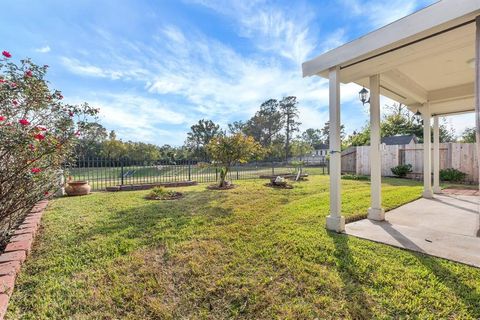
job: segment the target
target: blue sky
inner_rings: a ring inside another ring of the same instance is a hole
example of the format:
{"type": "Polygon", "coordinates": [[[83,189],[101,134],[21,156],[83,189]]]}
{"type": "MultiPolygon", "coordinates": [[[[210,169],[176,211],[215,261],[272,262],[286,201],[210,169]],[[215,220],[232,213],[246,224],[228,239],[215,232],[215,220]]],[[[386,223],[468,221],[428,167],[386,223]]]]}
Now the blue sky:
{"type": "MultiPolygon", "coordinates": [[[[100,122],[109,129],[114,129],[121,139],[173,145],[182,144],[191,125],[202,118],[211,119],[225,127],[230,122],[250,118],[263,100],[291,95],[297,96],[300,102],[302,129],[322,127],[328,118],[326,81],[316,77],[303,79],[301,75],[301,62],[408,14],[433,2],[428,0],[389,0],[284,1],[166,0],[159,1],[129,0],[28,1],[18,0],[2,3],[0,35],[2,50],[9,50],[16,58],[31,57],[37,63],[51,65],[49,79],[54,87],[62,90],[67,101],[72,103],[87,102],[101,109],[100,122]]],[[[366,111],[357,100],[358,87],[354,85],[342,86],[342,120],[349,133],[361,127],[369,117],[366,111]]],[[[449,119],[458,132],[468,125],[473,125],[473,116],[449,119]]]]}

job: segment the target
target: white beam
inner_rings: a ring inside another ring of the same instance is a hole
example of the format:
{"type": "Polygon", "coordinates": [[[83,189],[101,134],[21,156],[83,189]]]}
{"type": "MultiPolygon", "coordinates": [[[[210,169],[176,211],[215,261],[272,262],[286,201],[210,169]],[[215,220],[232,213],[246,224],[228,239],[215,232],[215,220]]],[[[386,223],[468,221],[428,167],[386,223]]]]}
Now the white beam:
{"type": "Polygon", "coordinates": [[[423,147],[424,159],[423,164],[424,168],[423,172],[424,180],[424,185],[423,198],[433,198],[432,186],[431,177],[432,168],[431,163],[431,116],[428,102],[423,106],[422,110],[423,124],[424,128],[423,133],[423,147]]]}
{"type": "Polygon", "coordinates": [[[398,70],[397,69],[393,69],[382,74],[382,83],[385,83],[387,87],[405,95],[410,97],[419,102],[424,103],[428,100],[428,92],[416,82],[398,70]]]}
{"type": "Polygon", "coordinates": [[[370,77],[370,121],[371,125],[370,146],[370,153],[371,187],[371,206],[368,210],[368,218],[372,220],[382,221],[385,220],[385,214],[384,210],[381,206],[381,161],[380,138],[380,75],[375,75],[370,77]]]}
{"type": "Polygon", "coordinates": [[[473,97],[475,94],[475,85],[472,81],[472,83],[468,83],[456,86],[434,90],[428,92],[428,101],[432,104],[443,101],[450,100],[456,100],[460,99],[473,97]]]}
{"type": "MultiPolygon", "coordinates": [[[[429,102],[429,106],[431,114],[442,115],[447,115],[462,114],[472,112],[475,110],[474,103],[474,97],[469,98],[460,98],[457,100],[452,100],[444,101],[433,103],[429,102]]],[[[411,112],[415,113],[418,109],[422,109],[424,105],[416,104],[412,104],[407,106],[411,112]]]]}
{"type": "MultiPolygon", "coordinates": [[[[476,19],[476,29],[475,52],[475,98],[476,132],[477,159],[479,160],[477,162],[479,166],[480,166],[480,15],[476,19]]],[[[480,213],[479,218],[477,232],[477,237],[480,237],[480,213]]],[[[479,167],[478,173],[479,171],[479,182],[480,180],[480,169],[479,167]]]]}
{"type": "Polygon", "coordinates": [[[340,67],[334,67],[329,70],[329,115],[330,131],[329,135],[330,153],[330,212],[326,222],[327,229],[342,233],[345,229],[345,220],[341,213],[341,143],[340,136],[341,132],[340,127],[340,67]]]}
{"type": "Polygon", "coordinates": [[[341,83],[356,82],[367,77],[372,74],[382,74],[396,68],[437,55],[442,54],[449,51],[464,50],[470,46],[472,42],[472,34],[475,30],[470,26],[466,26],[462,28],[452,31],[447,34],[438,36],[412,45],[406,50],[399,50],[386,54],[347,68],[342,69],[341,83]],[[447,36],[451,37],[449,41],[444,40],[447,36]],[[466,30],[471,30],[471,32],[466,32],[466,30]]]}
{"type": "Polygon", "coordinates": [[[441,193],[439,174],[440,168],[440,151],[439,144],[440,146],[439,139],[439,118],[438,116],[434,116],[433,139],[434,140],[433,147],[434,151],[433,152],[433,171],[434,175],[433,192],[436,193],[441,193]]]}

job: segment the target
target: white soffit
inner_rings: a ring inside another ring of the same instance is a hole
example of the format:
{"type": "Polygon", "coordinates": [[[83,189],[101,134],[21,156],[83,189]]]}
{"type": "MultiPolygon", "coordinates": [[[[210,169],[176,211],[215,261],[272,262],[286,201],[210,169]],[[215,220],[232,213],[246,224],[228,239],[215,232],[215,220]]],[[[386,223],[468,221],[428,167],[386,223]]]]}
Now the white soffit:
{"type": "Polygon", "coordinates": [[[474,92],[474,69],[471,62],[475,55],[474,45],[475,41],[475,17],[480,14],[480,0],[443,0],[373,32],[359,39],[346,44],[302,64],[304,76],[317,75],[328,77],[328,69],[335,66],[340,66],[340,80],[344,83],[354,82],[365,87],[369,85],[368,76],[376,74],[381,74],[381,94],[409,106],[412,111],[429,101],[432,113],[444,114],[474,110],[473,100],[474,92]]]}
{"type": "Polygon", "coordinates": [[[302,64],[303,76],[321,75],[326,72],[329,68],[337,66],[343,67],[363,60],[421,39],[450,28],[474,19],[480,12],[480,0],[443,0],[396,21],[386,26],[376,30],[358,39],[336,48],[302,64]]]}

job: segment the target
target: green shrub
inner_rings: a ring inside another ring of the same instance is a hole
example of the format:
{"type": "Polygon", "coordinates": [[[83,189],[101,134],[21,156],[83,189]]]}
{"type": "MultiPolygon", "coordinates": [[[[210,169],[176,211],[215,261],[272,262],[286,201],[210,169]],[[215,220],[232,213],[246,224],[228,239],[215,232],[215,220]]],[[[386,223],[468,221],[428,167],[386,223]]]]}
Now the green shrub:
{"type": "Polygon", "coordinates": [[[399,165],[395,167],[391,168],[391,170],[394,175],[398,177],[406,177],[407,174],[412,172],[412,166],[411,164],[408,164],[404,165],[399,165]]]}
{"type": "Polygon", "coordinates": [[[467,175],[467,174],[456,169],[452,168],[448,168],[440,170],[440,180],[444,181],[448,181],[455,182],[463,181],[467,175]]]}
{"type": "Polygon", "coordinates": [[[169,199],[173,197],[175,197],[180,193],[171,190],[167,190],[166,188],[159,186],[157,186],[152,189],[147,196],[147,198],[152,199],[156,199],[160,200],[169,199]]]}
{"type": "Polygon", "coordinates": [[[370,178],[369,176],[361,175],[349,174],[345,174],[347,175],[342,175],[342,177],[341,178],[345,180],[351,180],[366,181],[370,180],[370,178]]]}

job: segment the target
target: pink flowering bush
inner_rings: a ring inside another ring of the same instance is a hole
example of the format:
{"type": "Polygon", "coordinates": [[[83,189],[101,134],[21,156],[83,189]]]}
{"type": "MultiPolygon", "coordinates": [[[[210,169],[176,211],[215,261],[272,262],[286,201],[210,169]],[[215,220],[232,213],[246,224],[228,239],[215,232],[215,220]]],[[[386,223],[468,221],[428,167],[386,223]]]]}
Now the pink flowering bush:
{"type": "Polygon", "coordinates": [[[45,78],[48,66],[38,66],[28,59],[22,60],[17,64],[12,61],[12,56],[8,51],[3,51],[0,57],[0,242],[6,238],[11,227],[38,201],[54,193],[58,187],[57,178],[59,169],[71,156],[72,151],[82,130],[90,121],[94,120],[98,111],[87,104],[77,105],[66,104],[62,101],[63,97],[60,91],[50,89],[45,78]]]}

